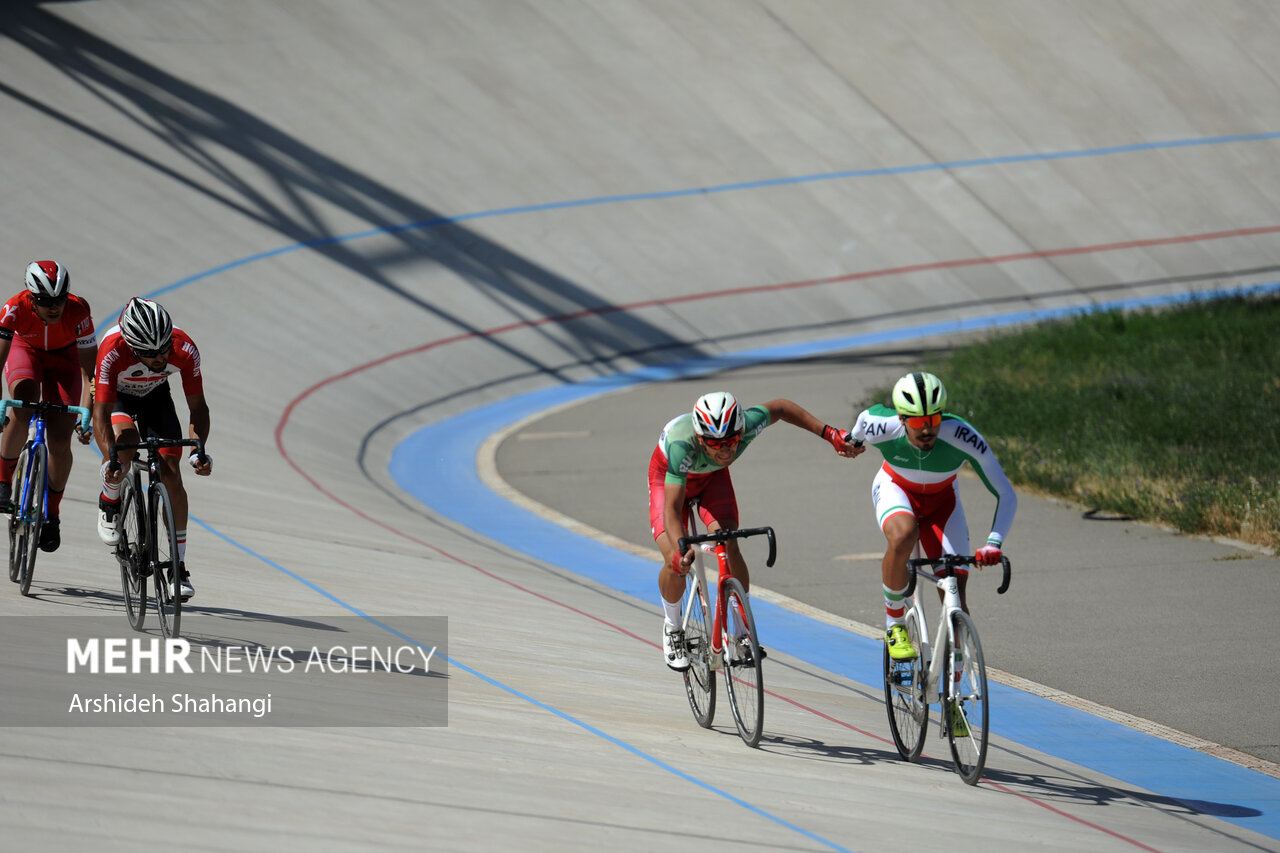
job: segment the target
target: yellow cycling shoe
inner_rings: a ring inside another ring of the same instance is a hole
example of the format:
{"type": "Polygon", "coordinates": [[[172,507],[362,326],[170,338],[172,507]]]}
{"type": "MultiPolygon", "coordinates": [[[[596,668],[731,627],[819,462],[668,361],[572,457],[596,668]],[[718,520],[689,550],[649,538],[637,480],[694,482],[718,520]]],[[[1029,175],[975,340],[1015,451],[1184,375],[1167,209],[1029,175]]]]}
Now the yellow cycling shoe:
{"type": "Polygon", "coordinates": [[[899,624],[890,627],[886,632],[885,638],[890,658],[896,661],[914,660],[917,656],[917,652],[912,643],[904,626],[899,624]]]}

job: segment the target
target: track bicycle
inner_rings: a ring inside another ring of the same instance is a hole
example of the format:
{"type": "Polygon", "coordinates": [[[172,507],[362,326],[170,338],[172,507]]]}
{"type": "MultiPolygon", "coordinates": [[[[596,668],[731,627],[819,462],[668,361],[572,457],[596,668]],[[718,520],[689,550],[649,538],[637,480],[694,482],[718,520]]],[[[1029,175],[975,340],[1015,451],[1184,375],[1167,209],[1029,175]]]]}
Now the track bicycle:
{"type": "MultiPolygon", "coordinates": [[[[910,579],[906,595],[905,629],[919,656],[909,661],[894,661],[884,648],[884,692],[891,732],[899,754],[908,762],[916,762],[922,751],[928,727],[929,705],[941,704],[939,736],[947,736],[955,770],[968,785],[976,785],[982,774],[987,756],[988,708],[988,688],[984,657],[973,618],[961,608],[956,567],[977,565],[974,556],[947,555],[937,558],[916,558],[907,561],[910,579]],[[918,576],[935,583],[943,596],[933,644],[929,640],[924,609],[916,588],[918,576]]],[[[1002,557],[1003,578],[997,592],[1004,594],[1010,585],[1011,567],[1008,557],[1002,557]]]]}
{"type": "Polygon", "coordinates": [[[117,519],[119,538],[115,549],[129,623],[136,630],[141,630],[145,619],[147,600],[147,578],[153,578],[153,602],[164,637],[179,637],[183,598],[180,593],[181,576],[177,535],[169,492],[161,478],[161,448],[194,447],[202,461],[205,457],[203,441],[196,439],[164,439],[150,436],[139,442],[113,444],[110,448],[110,465],[113,470],[120,470],[119,453],[126,450],[146,451],[145,459],[140,452],[133,459],[131,467],[122,481],[117,519]],[[145,492],[143,477],[146,473],[145,492]]]}
{"type": "Polygon", "coordinates": [[[687,696],[695,719],[704,728],[711,727],[716,705],[716,670],[722,671],[737,731],[748,746],[757,747],[763,733],[763,706],[762,653],[747,594],[740,581],[731,575],[725,542],[766,534],[770,546],[766,565],[773,566],[776,555],[775,533],[771,527],[729,530],[725,529],[699,535],[696,531],[696,511],[690,505],[687,535],[677,540],[680,553],[686,553],[691,545],[698,545],[690,571],[681,624],[689,668],[683,673],[687,696]],[[709,596],[706,574],[701,561],[703,552],[716,556],[719,572],[714,604],[709,596]]]}
{"type": "Polygon", "coordinates": [[[0,425],[6,425],[8,409],[26,409],[32,413],[28,430],[28,438],[19,456],[12,484],[9,524],[9,578],[18,584],[22,596],[29,595],[41,533],[47,515],[48,469],[49,454],[46,436],[48,413],[69,413],[78,415],[81,433],[87,433],[91,430],[90,409],[43,401],[30,403],[14,399],[2,399],[0,403],[0,425]]]}

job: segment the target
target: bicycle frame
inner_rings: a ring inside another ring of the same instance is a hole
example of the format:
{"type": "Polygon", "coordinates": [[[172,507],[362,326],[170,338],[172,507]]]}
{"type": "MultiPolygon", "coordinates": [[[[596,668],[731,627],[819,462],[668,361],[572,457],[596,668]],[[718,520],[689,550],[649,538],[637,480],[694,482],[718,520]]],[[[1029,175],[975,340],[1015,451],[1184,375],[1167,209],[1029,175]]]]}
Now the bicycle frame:
{"type": "MultiPolygon", "coordinates": [[[[20,495],[13,495],[16,505],[25,506],[32,487],[28,474],[31,461],[31,450],[40,446],[47,446],[46,432],[48,412],[65,412],[79,415],[81,431],[89,432],[91,414],[89,409],[77,406],[65,406],[44,401],[29,403],[14,399],[2,399],[0,403],[0,425],[7,424],[7,414],[9,409],[29,409],[32,413],[28,429],[28,437],[23,449],[26,453],[22,482],[23,489],[20,495]],[[20,497],[21,503],[16,502],[20,497]]],[[[46,487],[42,496],[41,517],[47,517],[47,495],[48,471],[46,466],[45,473],[45,483],[46,487]]]]}
{"type": "Polygon", "coordinates": [[[679,539],[678,546],[682,553],[691,545],[699,545],[694,550],[694,559],[690,571],[695,583],[688,585],[686,603],[684,608],[685,622],[680,628],[688,632],[688,615],[693,608],[689,606],[694,596],[699,594],[699,587],[704,591],[704,601],[708,601],[706,574],[702,561],[702,554],[707,553],[716,557],[718,569],[715,600],[713,607],[714,617],[703,609],[704,617],[708,620],[705,626],[711,637],[712,669],[721,669],[725,650],[722,640],[723,628],[727,624],[726,599],[723,590],[726,581],[733,577],[729,565],[726,543],[729,539],[746,538],[758,535],[767,535],[769,543],[769,552],[766,565],[772,568],[776,559],[776,539],[772,527],[731,530],[723,530],[697,535],[696,504],[690,503],[689,510],[688,535],[679,539]]]}

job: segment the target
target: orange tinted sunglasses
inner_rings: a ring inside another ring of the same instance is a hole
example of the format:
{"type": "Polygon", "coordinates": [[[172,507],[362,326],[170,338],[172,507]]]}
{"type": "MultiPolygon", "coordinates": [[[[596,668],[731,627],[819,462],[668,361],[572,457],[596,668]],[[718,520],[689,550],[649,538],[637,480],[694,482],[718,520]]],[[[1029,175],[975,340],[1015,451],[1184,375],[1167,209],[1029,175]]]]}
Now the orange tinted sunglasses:
{"type": "Polygon", "coordinates": [[[905,422],[908,427],[912,429],[922,429],[927,425],[936,427],[940,425],[942,417],[940,413],[934,415],[906,417],[905,422]]]}
{"type": "Polygon", "coordinates": [[[703,437],[703,441],[709,448],[716,449],[737,447],[741,439],[740,434],[722,439],[703,437]]]}

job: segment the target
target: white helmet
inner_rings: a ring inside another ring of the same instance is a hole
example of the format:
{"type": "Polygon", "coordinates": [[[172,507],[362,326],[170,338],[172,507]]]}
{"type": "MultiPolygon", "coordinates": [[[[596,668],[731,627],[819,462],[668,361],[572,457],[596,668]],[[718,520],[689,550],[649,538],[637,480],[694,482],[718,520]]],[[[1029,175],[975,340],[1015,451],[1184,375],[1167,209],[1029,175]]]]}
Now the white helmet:
{"type": "Polygon", "coordinates": [[[32,261],[26,268],[25,281],[26,288],[39,303],[58,302],[66,298],[69,293],[69,274],[66,267],[52,260],[32,261]]]}
{"type": "Polygon", "coordinates": [[[744,419],[742,411],[735,397],[727,392],[711,392],[698,398],[693,411],[693,423],[695,431],[698,435],[708,438],[721,439],[741,434],[744,427],[744,419]]]}
{"type": "Polygon", "coordinates": [[[171,341],[172,329],[172,321],[167,311],[156,302],[134,296],[127,304],[119,317],[119,325],[122,336],[132,349],[141,352],[161,352],[167,349],[171,341]]]}

